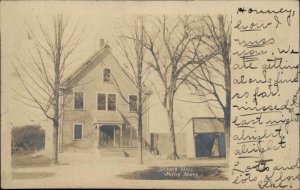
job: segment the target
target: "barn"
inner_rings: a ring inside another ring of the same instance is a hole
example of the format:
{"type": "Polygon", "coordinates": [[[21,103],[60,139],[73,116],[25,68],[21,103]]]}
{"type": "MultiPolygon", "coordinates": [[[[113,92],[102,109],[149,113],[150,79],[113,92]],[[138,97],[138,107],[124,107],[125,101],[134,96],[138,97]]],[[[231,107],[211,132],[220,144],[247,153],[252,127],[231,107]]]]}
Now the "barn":
{"type": "MultiPolygon", "coordinates": [[[[226,157],[226,144],[225,139],[224,120],[223,118],[205,117],[194,117],[196,118],[191,118],[188,122],[181,130],[176,132],[176,142],[178,155],[182,157],[195,158],[222,158],[226,157]]],[[[158,154],[168,154],[169,149],[170,145],[169,135],[166,133],[151,133],[151,149],[158,154]]]]}

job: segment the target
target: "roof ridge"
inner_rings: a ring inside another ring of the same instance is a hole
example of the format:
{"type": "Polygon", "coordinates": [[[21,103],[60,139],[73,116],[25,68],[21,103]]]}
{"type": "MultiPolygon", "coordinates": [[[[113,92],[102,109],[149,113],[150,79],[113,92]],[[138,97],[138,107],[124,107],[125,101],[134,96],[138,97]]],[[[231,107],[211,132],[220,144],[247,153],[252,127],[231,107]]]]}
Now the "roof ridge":
{"type": "Polygon", "coordinates": [[[66,86],[71,80],[75,78],[78,74],[79,73],[95,59],[99,54],[104,52],[104,50],[109,50],[110,52],[110,47],[109,45],[105,45],[103,48],[97,51],[84,61],[83,62],[74,72],[70,73],[68,77],[64,80],[62,81],[61,86],[66,86]]]}

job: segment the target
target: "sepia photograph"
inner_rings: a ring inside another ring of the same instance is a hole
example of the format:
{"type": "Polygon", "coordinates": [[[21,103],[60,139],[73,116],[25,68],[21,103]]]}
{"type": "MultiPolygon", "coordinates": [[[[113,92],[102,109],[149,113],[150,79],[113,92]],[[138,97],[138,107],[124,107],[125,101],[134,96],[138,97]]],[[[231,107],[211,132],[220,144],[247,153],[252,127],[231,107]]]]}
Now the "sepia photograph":
{"type": "MultiPolygon", "coordinates": [[[[299,156],[287,153],[291,159],[288,166],[280,166],[273,158],[279,152],[270,153],[266,151],[280,151],[280,160],[284,159],[284,151],[291,151],[290,144],[296,143],[299,150],[299,104],[299,63],[283,67],[277,65],[278,55],[266,50],[271,45],[275,46],[284,24],[296,23],[298,13],[285,11],[263,12],[272,16],[264,18],[259,10],[242,8],[235,2],[224,4],[224,11],[212,10],[222,7],[203,1],[193,2],[128,2],[34,1],[1,2],[1,127],[1,164],[1,179],[7,180],[1,186],[7,188],[179,188],[239,188],[239,183],[252,188],[296,188],[299,183],[299,156]],[[281,167],[290,170],[290,176],[275,178],[281,167]],[[271,38],[272,32],[265,32],[264,39],[260,40],[261,30],[272,28],[278,36],[271,38]],[[267,24],[253,23],[247,27],[250,18],[259,22],[272,18],[267,24]],[[272,177],[259,178],[262,172],[270,172],[274,170],[272,177]],[[259,71],[258,66],[260,61],[270,63],[259,71]],[[281,17],[281,13],[290,13],[286,23],[281,17]],[[276,71],[270,69],[283,69],[280,81],[276,71]],[[273,102],[287,102],[280,107],[270,104],[273,102]],[[208,10],[196,11],[202,5],[207,5],[208,10]],[[291,95],[285,92],[289,85],[291,95]],[[255,17],[246,16],[255,13],[255,17]]],[[[297,60],[299,45],[293,43],[289,48],[293,48],[290,60],[297,60]]],[[[278,57],[283,62],[287,57],[278,57]]],[[[289,1],[292,6],[297,1],[289,1]]]]}

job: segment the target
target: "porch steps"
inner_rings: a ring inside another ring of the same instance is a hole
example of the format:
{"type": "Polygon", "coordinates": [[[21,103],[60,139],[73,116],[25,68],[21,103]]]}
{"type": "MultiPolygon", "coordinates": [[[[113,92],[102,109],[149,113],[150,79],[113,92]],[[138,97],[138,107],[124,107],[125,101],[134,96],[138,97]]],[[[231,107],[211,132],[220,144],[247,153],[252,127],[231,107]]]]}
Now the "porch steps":
{"type": "Polygon", "coordinates": [[[125,154],[122,148],[100,148],[99,151],[101,156],[104,157],[125,157],[125,154]]]}

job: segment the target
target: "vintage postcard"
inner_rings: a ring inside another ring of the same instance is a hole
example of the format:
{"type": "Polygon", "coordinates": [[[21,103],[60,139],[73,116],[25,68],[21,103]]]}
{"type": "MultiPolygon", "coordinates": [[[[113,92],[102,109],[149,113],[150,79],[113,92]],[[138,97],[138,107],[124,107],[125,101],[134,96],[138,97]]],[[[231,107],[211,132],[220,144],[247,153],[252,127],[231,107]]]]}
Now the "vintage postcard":
{"type": "Polygon", "coordinates": [[[299,1],[282,1],[1,1],[1,188],[95,188],[190,189],[299,189],[300,174],[299,147],[299,88],[299,1]]]}

